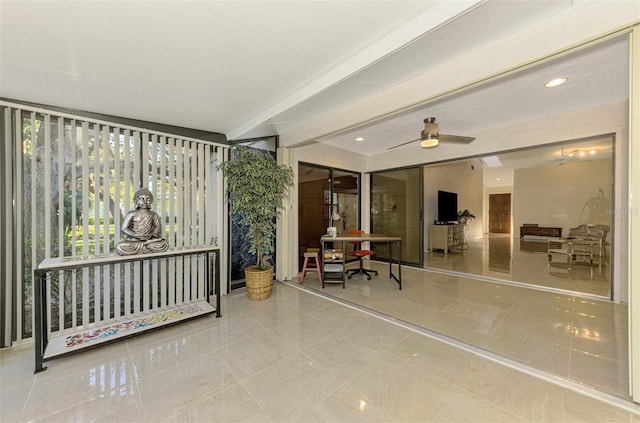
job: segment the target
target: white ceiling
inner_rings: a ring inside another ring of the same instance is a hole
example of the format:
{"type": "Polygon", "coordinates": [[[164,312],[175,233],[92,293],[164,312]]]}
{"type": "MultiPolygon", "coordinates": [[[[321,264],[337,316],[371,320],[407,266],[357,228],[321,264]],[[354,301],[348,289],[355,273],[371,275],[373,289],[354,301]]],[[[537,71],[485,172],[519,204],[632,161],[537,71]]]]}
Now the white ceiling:
{"type": "MultiPolygon", "coordinates": [[[[449,62],[455,56],[487,44],[572,7],[572,0],[536,1],[330,1],[151,1],[129,2],[97,1],[0,1],[0,97],[223,133],[230,139],[276,135],[449,62]]],[[[382,153],[392,146],[418,137],[425,116],[436,116],[442,133],[472,136],[478,131],[510,123],[523,117],[534,118],[623,99],[628,96],[628,44],[622,39],[575,54],[457,96],[407,110],[392,117],[355,128],[356,122],[344,121],[345,130],[317,141],[366,155],[382,153]],[[561,74],[570,78],[568,83],[552,91],[541,88],[544,81],[561,74]],[[357,135],[365,138],[366,148],[354,140],[357,135]]]]}

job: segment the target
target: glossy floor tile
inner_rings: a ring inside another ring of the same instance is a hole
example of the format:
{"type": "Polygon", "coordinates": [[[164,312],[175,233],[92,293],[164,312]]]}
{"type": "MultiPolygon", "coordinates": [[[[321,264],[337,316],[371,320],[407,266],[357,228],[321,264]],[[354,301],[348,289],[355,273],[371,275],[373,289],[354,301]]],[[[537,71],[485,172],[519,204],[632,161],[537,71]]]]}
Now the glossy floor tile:
{"type": "Polygon", "coordinates": [[[549,261],[547,252],[548,244],[547,240],[525,241],[507,234],[485,234],[484,237],[469,240],[463,248],[445,254],[441,251],[425,252],[424,257],[425,267],[493,278],[501,280],[581,293],[608,299],[610,295],[610,257],[607,246],[601,263],[597,260],[595,265],[587,264],[583,259],[569,265],[565,257],[556,255],[549,261]]]}
{"type": "Polygon", "coordinates": [[[339,285],[327,285],[322,289],[316,274],[305,276],[304,286],[402,320],[546,372],[584,384],[628,400],[628,368],[627,305],[528,288],[402,266],[403,289],[399,290],[395,281],[389,278],[388,264],[373,261],[367,265],[379,271],[379,276],[369,280],[359,275],[347,280],[345,290],[339,285]]]}
{"type": "MultiPolygon", "coordinates": [[[[33,375],[34,356],[32,343],[0,350],[0,422],[44,421],[49,422],[89,421],[108,422],[426,422],[640,422],[640,407],[612,397],[602,397],[501,364],[470,350],[427,336],[414,328],[381,318],[370,312],[342,304],[291,284],[276,283],[272,298],[262,301],[249,301],[242,289],[222,298],[222,318],[211,315],[67,357],[49,361],[47,371],[33,375]]],[[[379,302],[382,278],[371,285],[350,283],[344,294],[357,290],[370,293],[369,297],[379,302]]],[[[472,306],[458,307],[451,317],[484,316],[484,325],[491,327],[491,316],[472,306]]],[[[409,305],[413,299],[406,290],[394,292],[409,305]]],[[[483,297],[482,291],[472,287],[460,290],[483,297]]],[[[450,289],[441,289],[439,295],[451,294],[450,289]]]]}

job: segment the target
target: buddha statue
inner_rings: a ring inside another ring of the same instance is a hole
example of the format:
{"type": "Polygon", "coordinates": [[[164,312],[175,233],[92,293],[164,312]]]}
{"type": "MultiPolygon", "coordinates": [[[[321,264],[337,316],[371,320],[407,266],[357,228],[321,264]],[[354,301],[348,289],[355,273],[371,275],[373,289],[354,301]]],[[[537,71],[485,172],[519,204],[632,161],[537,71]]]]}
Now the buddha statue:
{"type": "Polygon", "coordinates": [[[128,212],[124,219],[121,230],[125,238],[116,245],[116,252],[120,255],[128,255],[152,253],[163,252],[168,249],[168,243],[162,236],[161,224],[159,216],[155,212],[151,211],[151,205],[153,201],[153,195],[147,188],[140,188],[134,195],[134,204],[136,209],[128,212]]]}

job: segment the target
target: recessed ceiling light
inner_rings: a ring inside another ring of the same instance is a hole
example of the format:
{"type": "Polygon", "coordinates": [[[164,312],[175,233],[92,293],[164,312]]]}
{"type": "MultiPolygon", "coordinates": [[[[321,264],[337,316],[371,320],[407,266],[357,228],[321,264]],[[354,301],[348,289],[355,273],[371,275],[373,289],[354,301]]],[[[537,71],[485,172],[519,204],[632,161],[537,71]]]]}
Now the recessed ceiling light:
{"type": "Polygon", "coordinates": [[[364,138],[362,137],[358,137],[354,140],[359,142],[364,141],[364,138]]]}
{"type": "Polygon", "coordinates": [[[589,153],[592,155],[596,154],[596,150],[592,149],[589,153]]]}
{"type": "Polygon", "coordinates": [[[496,178],[496,181],[500,181],[502,179],[500,178],[496,178]]]}
{"type": "Polygon", "coordinates": [[[559,77],[561,78],[556,78],[551,80],[546,83],[545,82],[545,87],[549,88],[558,86],[566,82],[568,78],[564,77],[559,77]]]}

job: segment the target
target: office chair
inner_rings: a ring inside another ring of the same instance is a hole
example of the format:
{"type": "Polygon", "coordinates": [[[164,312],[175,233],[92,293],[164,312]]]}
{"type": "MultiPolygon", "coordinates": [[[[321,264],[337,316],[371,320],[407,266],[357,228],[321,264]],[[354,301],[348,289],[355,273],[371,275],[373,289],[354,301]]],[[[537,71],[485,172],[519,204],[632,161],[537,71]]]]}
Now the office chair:
{"type": "MultiPolygon", "coordinates": [[[[349,254],[359,257],[359,268],[355,269],[348,269],[347,274],[349,279],[356,274],[361,274],[366,275],[368,280],[371,280],[371,273],[374,273],[377,277],[378,273],[376,270],[369,270],[363,268],[363,258],[369,256],[369,257],[375,255],[375,251],[371,250],[365,250],[359,249],[362,243],[357,241],[350,241],[350,243],[354,245],[354,249],[349,254]]],[[[362,234],[366,232],[359,230],[349,230],[349,234],[362,234]]]]}

